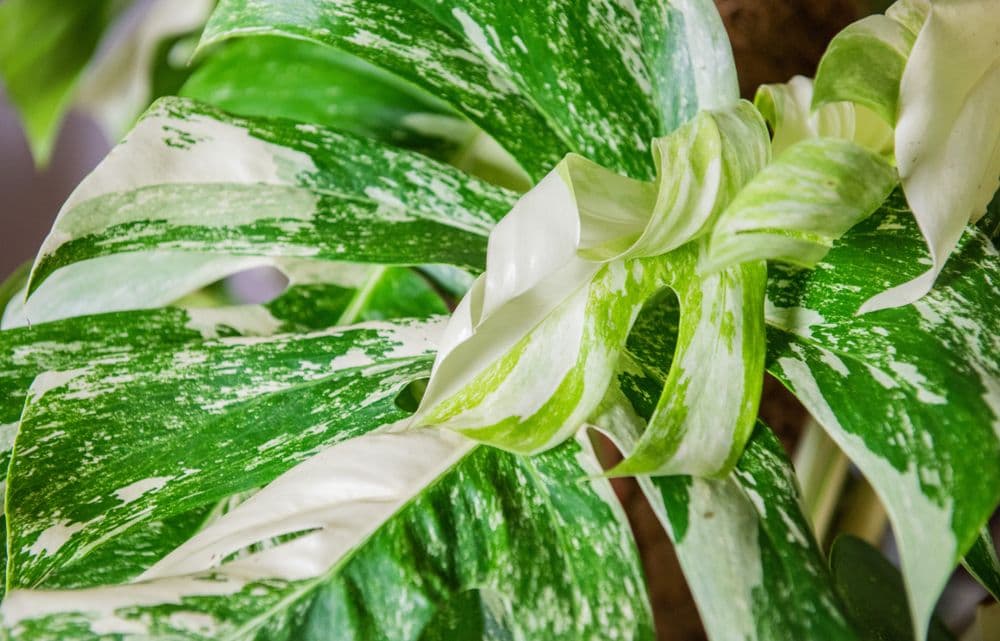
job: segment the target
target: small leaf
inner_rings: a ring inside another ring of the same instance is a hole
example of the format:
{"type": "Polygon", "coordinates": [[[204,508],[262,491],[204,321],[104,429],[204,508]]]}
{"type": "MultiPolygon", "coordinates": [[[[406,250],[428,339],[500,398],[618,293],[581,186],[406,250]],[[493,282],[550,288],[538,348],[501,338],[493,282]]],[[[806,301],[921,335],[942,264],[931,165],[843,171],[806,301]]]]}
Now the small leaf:
{"type": "Polygon", "coordinates": [[[81,74],[89,63],[110,23],[126,7],[124,2],[112,0],[82,0],[68,3],[60,0],[8,0],[0,6],[0,71],[8,98],[17,109],[24,125],[26,135],[36,163],[41,166],[47,165],[63,118],[70,105],[81,74]]]}
{"type": "MultiPolygon", "coordinates": [[[[910,617],[903,582],[898,570],[874,548],[864,541],[853,536],[845,535],[835,540],[831,552],[830,563],[838,592],[846,603],[850,617],[864,633],[863,639],[874,641],[909,641],[913,639],[910,623],[910,617]]],[[[955,639],[940,620],[933,617],[926,637],[927,641],[949,641],[955,639]]]]}
{"type": "Polygon", "coordinates": [[[1000,600],[1000,561],[998,561],[996,547],[988,527],[983,527],[975,541],[963,559],[962,564],[977,581],[986,588],[995,599],[1000,600]]]}

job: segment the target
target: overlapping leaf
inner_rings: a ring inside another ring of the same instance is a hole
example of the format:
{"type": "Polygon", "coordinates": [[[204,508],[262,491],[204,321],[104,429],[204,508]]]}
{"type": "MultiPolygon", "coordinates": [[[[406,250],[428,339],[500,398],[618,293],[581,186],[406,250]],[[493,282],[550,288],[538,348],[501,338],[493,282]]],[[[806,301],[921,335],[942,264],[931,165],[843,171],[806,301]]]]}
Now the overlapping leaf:
{"type": "Polygon", "coordinates": [[[649,431],[616,473],[660,472],[721,473],[731,467],[752,427],[761,383],[763,356],[762,328],[763,264],[746,263],[703,278],[696,273],[701,248],[692,239],[703,233],[750,177],[766,162],[768,149],[763,121],[747,102],[716,112],[704,112],[670,136],[654,142],[659,179],[655,185],[626,178],[572,155],[523,198],[491,234],[486,272],[472,287],[450,323],[416,422],[456,429],[489,443],[519,452],[535,452],[552,446],[571,435],[602,399],[629,328],[645,300],[667,286],[682,296],[682,356],[677,359],[649,431]],[[696,400],[712,393],[719,403],[712,409],[696,400]]]}
{"type": "MultiPolygon", "coordinates": [[[[771,431],[759,423],[732,473],[714,481],[687,476],[640,477],[639,483],[673,542],[706,629],[712,639],[752,639],[758,641],[793,639],[865,639],[849,621],[801,506],[800,492],[791,465],[771,431]]],[[[628,451],[643,430],[656,405],[657,396],[674,353],[679,317],[678,299],[667,295],[649,301],[637,320],[612,387],[599,410],[591,418],[592,423],[609,435],[623,451],[628,451]]]]}
{"type": "Polygon", "coordinates": [[[372,63],[418,86],[450,104],[498,140],[534,179],[540,178],[570,147],[550,126],[534,106],[457,34],[452,33],[410,0],[388,3],[365,0],[349,3],[327,3],[314,0],[296,0],[292,2],[248,2],[244,0],[225,0],[218,5],[205,30],[202,47],[232,37],[254,35],[277,35],[310,40],[335,47],[372,63]]]}

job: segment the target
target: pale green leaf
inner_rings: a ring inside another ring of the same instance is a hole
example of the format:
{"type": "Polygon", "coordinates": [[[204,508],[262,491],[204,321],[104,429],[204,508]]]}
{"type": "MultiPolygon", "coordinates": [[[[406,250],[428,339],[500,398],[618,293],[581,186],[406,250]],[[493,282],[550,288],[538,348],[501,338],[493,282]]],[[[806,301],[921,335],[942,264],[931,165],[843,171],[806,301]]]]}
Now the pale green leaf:
{"type": "Polygon", "coordinates": [[[922,637],[935,601],[955,565],[972,545],[980,529],[1000,501],[1000,317],[995,312],[1000,283],[1000,259],[991,241],[970,227],[935,290],[913,305],[859,316],[854,313],[863,299],[918,272],[927,255],[912,216],[897,191],[878,213],[852,229],[811,273],[776,266],[771,275],[766,313],[769,325],[769,371],[786,383],[872,485],[886,507],[897,538],[917,636],[922,637]]]}
{"type": "Polygon", "coordinates": [[[374,141],[292,121],[238,118],[184,99],[161,99],[147,113],[133,131],[76,190],[64,206],[37,259],[29,289],[34,290],[53,270],[89,258],[130,252],[164,250],[389,263],[441,262],[471,266],[481,265],[485,237],[513,200],[511,193],[472,178],[418,154],[390,149],[374,141]]]}
{"type": "Polygon", "coordinates": [[[778,260],[810,268],[826,254],[833,242],[859,221],[870,215],[883,201],[896,184],[896,173],[893,167],[880,156],[854,143],[833,138],[810,138],[794,144],[750,181],[721,215],[712,228],[707,259],[700,269],[710,271],[748,260],[778,260]]]}
{"type": "Polygon", "coordinates": [[[901,0],[885,15],[868,16],[850,25],[835,36],[828,46],[817,69],[815,87],[812,103],[818,107],[836,103],[855,103],[863,105],[877,114],[892,127],[896,124],[899,108],[899,91],[902,74],[923,18],[915,25],[908,25],[895,18],[900,9],[926,14],[930,3],[925,0],[901,0]]]}

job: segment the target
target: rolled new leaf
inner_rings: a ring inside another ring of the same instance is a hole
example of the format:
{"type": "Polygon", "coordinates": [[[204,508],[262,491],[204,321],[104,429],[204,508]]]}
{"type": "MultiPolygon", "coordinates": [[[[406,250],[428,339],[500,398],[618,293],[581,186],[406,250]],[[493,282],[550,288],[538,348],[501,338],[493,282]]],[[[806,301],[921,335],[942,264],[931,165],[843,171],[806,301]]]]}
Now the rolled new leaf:
{"type": "Polygon", "coordinates": [[[808,138],[827,137],[850,140],[879,153],[891,155],[893,130],[877,115],[866,107],[848,102],[831,102],[812,109],[814,90],[812,80],[803,76],[795,76],[788,83],[762,85],[756,93],[754,103],[767,121],[773,131],[772,154],[778,156],[795,143],[808,138]]]}
{"type": "Polygon", "coordinates": [[[817,73],[815,107],[846,100],[866,105],[895,126],[894,147],[904,193],[930,250],[931,268],[914,279],[877,294],[861,305],[861,313],[912,303],[930,290],[968,222],[980,219],[1000,184],[1000,115],[995,108],[1000,100],[1000,50],[994,37],[1000,30],[1000,14],[991,0],[944,1],[900,0],[883,16],[872,17],[852,26],[835,38],[817,73]]]}
{"type": "Polygon", "coordinates": [[[491,234],[485,272],[456,310],[443,339],[430,382],[414,422],[452,428],[490,444],[520,452],[535,452],[554,446],[574,432],[602,399],[632,322],[647,299],[668,286],[681,294],[683,309],[681,347],[690,358],[680,359],[663,395],[663,408],[633,457],[623,463],[628,472],[718,474],[730,467],[752,428],[763,365],[763,265],[744,265],[702,279],[695,272],[701,245],[695,241],[750,178],[768,161],[767,135],[762,119],[747,102],[716,112],[704,112],[670,136],[655,142],[659,175],[656,185],[621,177],[579,157],[569,156],[533,190],[524,196],[491,234]],[[697,399],[713,393],[720,406],[710,420],[699,408],[697,399]]]}
{"type": "Polygon", "coordinates": [[[704,272],[716,271],[737,263],[754,260],[778,260],[804,267],[812,267],[826,254],[833,242],[859,221],[870,215],[886,198],[896,183],[896,171],[884,158],[849,141],[832,138],[811,138],[796,143],[750,181],[721,215],[712,229],[707,256],[700,268],[704,272]]]}

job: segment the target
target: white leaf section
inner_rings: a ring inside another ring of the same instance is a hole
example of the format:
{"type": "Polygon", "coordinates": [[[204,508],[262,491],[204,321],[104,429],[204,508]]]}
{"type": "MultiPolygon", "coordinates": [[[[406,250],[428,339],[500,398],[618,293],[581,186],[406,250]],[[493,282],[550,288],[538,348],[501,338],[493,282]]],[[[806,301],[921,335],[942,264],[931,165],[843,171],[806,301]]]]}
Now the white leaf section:
{"type": "Polygon", "coordinates": [[[789,147],[802,140],[823,137],[839,138],[851,141],[878,153],[891,153],[893,132],[890,126],[869,109],[851,102],[832,102],[813,109],[813,80],[803,76],[795,76],[788,83],[763,85],[757,91],[755,103],[773,128],[772,153],[776,157],[789,147]]]}
{"type": "Polygon", "coordinates": [[[55,272],[25,301],[23,291],[13,297],[3,314],[2,330],[99,313],[139,309],[150,309],[165,306],[189,293],[239,271],[270,264],[271,260],[265,258],[172,251],[158,251],[109,255],[75,263],[55,272]],[[87,296],[79,295],[86,290],[87,296]]]}
{"type": "Polygon", "coordinates": [[[253,568],[259,577],[298,580],[321,576],[404,505],[476,446],[475,442],[449,431],[437,430],[394,432],[391,425],[376,431],[329,448],[288,471],[245,502],[200,532],[140,576],[140,581],[200,572],[213,568],[223,559],[254,544],[285,534],[315,530],[294,540],[224,566],[231,569],[241,567],[253,568]]]}
{"type": "Polygon", "coordinates": [[[931,4],[927,19],[918,35],[903,72],[899,92],[899,117],[895,135],[896,156],[905,195],[930,249],[932,267],[918,278],[890,289],[868,300],[861,308],[862,313],[913,303],[929,291],[968,223],[979,219],[1000,185],[1000,51],[995,35],[1000,32],[1000,13],[994,0],[939,0],[931,4]]]}

